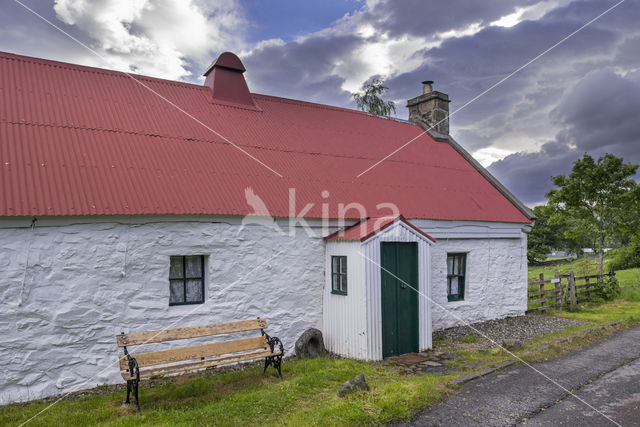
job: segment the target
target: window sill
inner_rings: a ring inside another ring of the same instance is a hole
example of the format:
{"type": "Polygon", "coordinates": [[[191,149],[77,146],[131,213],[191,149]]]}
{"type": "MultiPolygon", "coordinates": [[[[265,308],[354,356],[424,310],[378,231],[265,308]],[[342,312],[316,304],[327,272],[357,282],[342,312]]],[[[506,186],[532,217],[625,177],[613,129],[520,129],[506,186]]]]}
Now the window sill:
{"type": "Polygon", "coordinates": [[[349,294],[345,291],[340,291],[332,290],[331,293],[335,295],[347,296],[349,294]]]}
{"type": "Polygon", "coordinates": [[[174,303],[169,303],[169,305],[170,307],[179,306],[202,304],[204,304],[204,301],[200,301],[196,302],[192,302],[174,303]]]}

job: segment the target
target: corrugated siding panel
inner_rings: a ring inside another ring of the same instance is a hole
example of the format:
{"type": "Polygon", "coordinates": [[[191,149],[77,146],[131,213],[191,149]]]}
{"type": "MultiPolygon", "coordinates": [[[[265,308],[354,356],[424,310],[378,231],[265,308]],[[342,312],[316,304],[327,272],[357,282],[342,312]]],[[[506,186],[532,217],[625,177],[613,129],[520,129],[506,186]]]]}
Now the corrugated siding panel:
{"type": "Polygon", "coordinates": [[[422,236],[402,223],[400,221],[364,243],[363,248],[367,260],[365,264],[367,300],[367,328],[369,332],[367,342],[368,360],[382,360],[381,288],[381,268],[380,243],[385,241],[392,242],[418,242],[419,293],[419,344],[421,351],[432,347],[431,302],[431,283],[430,279],[431,269],[431,260],[430,243],[422,236]]]}
{"type": "Polygon", "coordinates": [[[215,103],[209,87],[136,76],[151,92],[123,73],[0,53],[0,216],[63,215],[208,214],[245,215],[253,212],[244,197],[244,189],[251,186],[265,203],[272,216],[289,217],[288,188],[297,188],[297,206],[315,203],[305,216],[323,218],[322,202],[330,202],[329,217],[338,218],[338,203],[358,202],[366,208],[368,217],[380,214],[376,206],[382,202],[394,203],[407,218],[459,219],[530,223],[528,219],[449,145],[433,141],[416,125],[370,116],[362,112],[261,95],[252,95],[262,112],[215,103]],[[421,138],[360,178],[354,176],[418,134],[421,138]],[[216,131],[283,175],[282,179],[223,140],[216,131]],[[155,91],[206,125],[200,124],[157,96],[155,91]],[[320,198],[325,189],[332,194],[328,200],[320,198]]]}
{"type": "Polygon", "coordinates": [[[325,276],[324,309],[323,321],[324,325],[323,334],[326,346],[330,351],[340,355],[357,359],[367,359],[366,303],[364,261],[360,253],[360,242],[328,242],[325,251],[325,276]],[[348,290],[347,295],[337,295],[331,293],[331,255],[347,255],[348,283],[348,290]]]}

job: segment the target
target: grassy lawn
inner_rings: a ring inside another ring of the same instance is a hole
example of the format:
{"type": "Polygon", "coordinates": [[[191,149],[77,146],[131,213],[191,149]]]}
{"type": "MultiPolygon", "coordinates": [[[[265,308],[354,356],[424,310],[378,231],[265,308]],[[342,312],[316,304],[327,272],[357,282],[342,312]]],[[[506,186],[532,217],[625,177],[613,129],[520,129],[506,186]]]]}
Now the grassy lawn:
{"type": "MultiPolygon", "coordinates": [[[[472,350],[477,337],[462,337],[454,344],[433,343],[438,349],[462,355],[450,363],[460,372],[445,374],[406,374],[390,365],[341,359],[289,360],[283,364],[284,381],[277,378],[271,370],[264,376],[259,366],[242,371],[210,375],[200,374],[183,375],[150,387],[146,381],[141,384],[142,417],[136,416],[134,407],[122,407],[125,391],[107,391],[64,399],[33,420],[33,425],[85,425],[89,424],[118,425],[193,425],[308,425],[383,424],[392,420],[409,418],[418,410],[436,403],[455,390],[451,379],[513,357],[500,349],[472,350]],[[336,393],[341,384],[363,372],[372,390],[368,393],[360,393],[344,399],[338,398],[336,393]],[[477,364],[473,369],[468,364],[477,364]]],[[[602,304],[583,303],[577,312],[552,312],[545,314],[584,320],[588,322],[534,339],[516,353],[525,360],[533,362],[557,357],[611,335],[617,330],[640,323],[640,268],[616,272],[623,292],[618,300],[602,304]],[[569,340],[541,351],[537,349],[540,345],[568,336],[569,340]],[[595,325],[618,321],[616,328],[600,329],[595,325]]],[[[35,401],[25,404],[17,404],[0,407],[0,425],[18,425],[50,405],[50,401],[35,401]]],[[[565,265],[531,269],[530,275],[537,276],[541,271],[552,276],[558,267],[581,274],[587,274],[593,260],[578,260],[565,265]]]]}
{"type": "MultiPolygon", "coordinates": [[[[309,360],[291,360],[283,365],[284,381],[277,378],[272,372],[263,376],[261,368],[257,367],[244,371],[208,376],[194,374],[180,377],[172,383],[150,388],[143,381],[141,388],[142,417],[135,416],[135,405],[130,408],[123,407],[124,391],[80,397],[75,400],[63,400],[37,418],[36,425],[86,425],[90,424],[123,425],[143,424],[154,425],[192,424],[207,425],[283,425],[370,424],[383,423],[391,419],[406,418],[423,406],[440,398],[451,390],[445,386],[447,376],[434,374],[402,375],[396,369],[377,363],[370,363],[341,359],[313,359],[309,360]],[[372,390],[343,399],[336,397],[341,383],[363,372],[372,390]]],[[[0,408],[0,425],[14,425],[26,420],[47,406],[48,402],[41,401],[28,404],[11,405],[0,408]]]]}
{"type": "MultiPolygon", "coordinates": [[[[621,288],[621,293],[616,300],[604,303],[585,303],[580,305],[579,310],[574,312],[562,311],[549,311],[547,315],[584,320],[593,324],[602,324],[612,322],[618,322],[622,328],[640,324],[640,268],[634,268],[616,271],[616,276],[621,288]]],[[[529,267],[529,280],[537,279],[540,273],[544,273],[545,278],[554,277],[556,270],[564,274],[572,271],[577,275],[584,275],[597,274],[597,259],[589,258],[582,258],[574,261],[553,266],[535,267],[529,267]]],[[[605,263],[608,258],[605,253],[605,263]]]]}

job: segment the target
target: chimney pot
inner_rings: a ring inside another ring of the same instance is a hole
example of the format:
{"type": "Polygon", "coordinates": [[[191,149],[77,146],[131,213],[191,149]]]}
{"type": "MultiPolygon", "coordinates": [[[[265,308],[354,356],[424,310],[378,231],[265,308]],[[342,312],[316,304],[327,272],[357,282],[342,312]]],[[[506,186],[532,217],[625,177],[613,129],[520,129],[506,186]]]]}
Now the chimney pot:
{"type": "Polygon", "coordinates": [[[422,94],[414,98],[408,100],[407,108],[409,109],[409,120],[420,125],[426,129],[434,139],[445,141],[448,139],[449,131],[449,95],[433,90],[433,80],[423,80],[422,94]]]}

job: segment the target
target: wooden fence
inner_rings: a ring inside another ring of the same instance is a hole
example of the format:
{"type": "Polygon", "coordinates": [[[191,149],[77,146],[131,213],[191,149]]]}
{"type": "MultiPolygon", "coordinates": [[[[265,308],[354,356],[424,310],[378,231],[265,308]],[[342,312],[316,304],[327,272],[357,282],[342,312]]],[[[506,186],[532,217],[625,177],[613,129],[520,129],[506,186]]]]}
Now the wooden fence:
{"type": "Polygon", "coordinates": [[[561,310],[565,309],[574,310],[580,302],[590,301],[595,288],[599,283],[603,282],[604,276],[609,276],[610,279],[614,277],[615,273],[611,272],[602,276],[598,275],[576,276],[572,272],[567,274],[556,273],[554,278],[545,279],[543,273],[541,273],[538,280],[528,282],[528,312],[540,310],[554,309],[561,310]]]}

